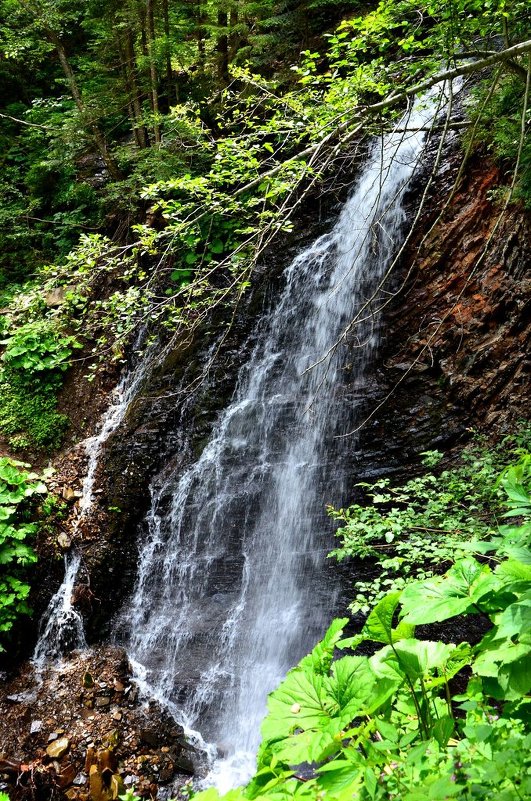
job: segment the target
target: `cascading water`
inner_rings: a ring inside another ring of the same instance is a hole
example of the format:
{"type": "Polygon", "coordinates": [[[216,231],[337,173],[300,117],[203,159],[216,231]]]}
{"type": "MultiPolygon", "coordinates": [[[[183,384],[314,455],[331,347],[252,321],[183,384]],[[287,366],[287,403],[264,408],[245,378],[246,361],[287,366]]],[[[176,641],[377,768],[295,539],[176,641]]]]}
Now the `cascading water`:
{"type": "MultiPolygon", "coordinates": [[[[343,437],[356,417],[356,399],[362,391],[364,369],[378,341],[370,302],[349,344],[341,336],[347,324],[372,296],[399,245],[405,217],[402,200],[421,153],[423,135],[394,133],[375,144],[365,167],[333,230],[299,255],[287,269],[285,290],[262,326],[249,362],[241,369],[235,397],[221,417],[199,459],[180,477],[173,474],[157,482],[148,521],[149,537],[142,547],[137,586],[120,624],[131,657],[148,691],[171,708],[185,726],[199,728],[207,741],[217,742],[220,756],[208,779],[223,790],[248,778],[253,767],[267,695],[324,631],[333,603],[334,588],[324,560],[330,536],[323,510],[326,501],[341,503],[346,474],[343,437]]],[[[434,115],[432,103],[417,104],[406,120],[411,129],[423,128],[434,115]]]]}
{"type": "MultiPolygon", "coordinates": [[[[39,637],[33,655],[32,660],[37,670],[41,670],[47,663],[55,661],[70,650],[86,648],[86,643],[82,618],[72,602],[72,595],[82,560],[79,552],[72,550],[65,557],[65,574],[62,584],[51,599],[39,625],[39,637]]],[[[126,371],[115,390],[113,399],[102,417],[97,434],[86,439],[83,444],[88,460],[78,507],[78,515],[74,523],[73,532],[74,537],[89,516],[94,502],[94,483],[103,445],[121,423],[131,402],[136,396],[138,389],[148,370],[150,363],[150,352],[148,352],[133,370],[126,371]]],[[[134,350],[139,348],[146,332],[142,331],[135,343],[134,350]]]]}
{"type": "Polygon", "coordinates": [[[50,601],[44,616],[41,621],[39,638],[35,648],[32,660],[38,672],[42,670],[47,663],[52,662],[70,650],[85,648],[86,644],[82,618],[72,605],[72,595],[81,560],[79,553],[65,555],[65,573],[63,581],[59,588],[50,601]]]}

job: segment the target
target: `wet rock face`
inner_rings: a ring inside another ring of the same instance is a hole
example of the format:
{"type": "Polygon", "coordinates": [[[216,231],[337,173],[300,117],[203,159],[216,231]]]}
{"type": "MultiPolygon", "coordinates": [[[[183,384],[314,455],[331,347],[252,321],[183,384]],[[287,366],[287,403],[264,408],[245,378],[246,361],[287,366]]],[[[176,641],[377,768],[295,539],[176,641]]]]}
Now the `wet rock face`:
{"type": "MultiPolygon", "coordinates": [[[[135,580],[138,559],[137,544],[144,534],[145,516],[150,506],[150,484],[162,468],[173,470],[186,467],[200,454],[220,413],[230,401],[235,388],[238,371],[254,344],[252,335],[256,322],[272,298],[276,297],[286,263],[308,240],[308,230],[302,226],[299,234],[268,257],[267,264],[258,268],[253,293],[237,312],[227,333],[226,313],[211,321],[208,330],[200,330],[192,342],[177,342],[160,365],[147,376],[143,388],[129,409],[124,421],[105,443],[97,477],[96,501],[88,521],[83,526],[78,545],[83,549],[85,566],[93,596],[91,607],[84,612],[88,641],[99,641],[106,635],[123,599],[130,592],[135,580]],[[209,350],[217,340],[221,343],[215,359],[210,365],[209,350]]],[[[331,222],[314,211],[310,228],[316,236],[328,229],[331,222]]]]}
{"type": "MultiPolygon", "coordinates": [[[[386,405],[388,413],[405,422],[404,428],[414,444],[431,431],[431,439],[460,439],[470,426],[491,435],[501,432],[528,413],[526,360],[531,332],[531,327],[525,312],[531,289],[531,217],[517,206],[511,207],[499,222],[502,209],[490,199],[490,191],[499,185],[500,177],[495,168],[477,162],[471,165],[466,178],[451,204],[438,222],[431,213],[425,215],[406,257],[406,266],[411,269],[411,278],[388,319],[378,371],[392,395],[386,405]]],[[[448,197],[453,180],[452,171],[447,171],[435,188],[432,208],[436,208],[435,199],[448,197]]]]}
{"type": "Polygon", "coordinates": [[[381,343],[378,357],[358,392],[363,393],[363,411],[367,420],[353,449],[353,473],[357,480],[370,480],[382,474],[394,474],[398,480],[417,468],[419,452],[436,448],[447,451],[464,443],[474,428],[495,439],[528,415],[526,358],[531,330],[525,311],[531,288],[529,266],[531,259],[531,216],[517,205],[511,207],[498,223],[502,207],[491,200],[490,193],[501,181],[497,170],[479,159],[470,163],[466,176],[447,209],[441,210],[452,189],[462,153],[449,152],[444,172],[436,179],[417,228],[404,255],[393,288],[401,290],[381,320],[381,343]]]}
{"type": "Polygon", "coordinates": [[[145,798],[156,797],[159,787],[166,785],[183,785],[194,772],[194,750],[185,740],[183,730],[153,702],[146,707],[138,701],[138,688],[131,680],[127,660],[122,649],[105,647],[96,654],[73,654],[59,666],[47,670],[40,683],[30,668],[7,689],[6,697],[0,701],[0,789],[6,790],[13,801],[63,799],[71,801],[113,801],[130,786],[145,798]]]}
{"type": "MultiPolygon", "coordinates": [[[[529,215],[513,206],[499,225],[500,208],[491,201],[488,193],[499,183],[498,171],[479,162],[470,164],[466,179],[439,221],[436,217],[452,187],[460,160],[460,152],[449,153],[445,169],[434,184],[419,223],[395,278],[395,288],[409,275],[407,283],[386,312],[380,326],[382,340],[378,358],[361,382],[352,375],[343,390],[369,419],[352,442],[352,484],[384,474],[406,476],[422,451],[436,448],[448,450],[468,439],[471,426],[492,434],[502,431],[525,411],[524,360],[530,333],[522,310],[529,291],[528,265],[531,245],[529,215]]],[[[98,505],[82,543],[94,603],[85,613],[89,640],[100,640],[123,599],[134,584],[137,558],[136,545],[150,501],[148,484],[164,464],[183,469],[200,453],[215,420],[234,392],[237,371],[253,344],[249,334],[269,295],[274,295],[288,256],[282,247],[257,277],[255,292],[246,307],[242,307],[209,372],[208,380],[191,391],[205,363],[207,348],[222,329],[223,319],[216,321],[192,343],[177,345],[149,380],[120,427],[108,441],[100,467],[98,505]]],[[[294,245],[295,249],[320,232],[319,225],[294,245]]]]}

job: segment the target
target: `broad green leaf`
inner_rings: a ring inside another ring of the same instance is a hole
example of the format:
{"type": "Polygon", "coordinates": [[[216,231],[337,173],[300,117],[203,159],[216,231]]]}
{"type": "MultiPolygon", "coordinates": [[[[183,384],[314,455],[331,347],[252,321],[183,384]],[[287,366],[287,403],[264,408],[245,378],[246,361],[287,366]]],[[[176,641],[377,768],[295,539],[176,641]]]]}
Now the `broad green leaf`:
{"type": "Polygon", "coordinates": [[[340,641],[344,628],[350,620],[347,618],[336,618],[332,622],[323,638],[313,649],[310,654],[303,658],[300,663],[300,667],[304,668],[307,667],[323,675],[328,674],[333,659],[334,651],[340,641]]]}
{"type": "Polygon", "coordinates": [[[339,641],[338,647],[355,649],[363,642],[368,640],[385,644],[390,644],[403,639],[414,637],[415,626],[401,620],[393,630],[393,618],[400,601],[401,592],[393,592],[386,595],[374,608],[369,615],[365,624],[359,635],[339,641]]]}
{"type": "Polygon", "coordinates": [[[328,730],[316,729],[309,729],[291,735],[279,741],[272,742],[271,751],[281,763],[292,766],[308,762],[319,763],[341,750],[342,745],[341,736],[328,730]]]}
{"type": "Polygon", "coordinates": [[[415,680],[424,677],[431,671],[437,669],[442,669],[447,665],[456,645],[437,642],[412,639],[399,641],[394,647],[395,652],[400,666],[411,680],[415,680]]]}
{"type": "Polygon", "coordinates": [[[434,724],[431,731],[433,736],[442,747],[446,747],[450,738],[453,734],[455,729],[455,722],[450,716],[445,716],[438,719],[434,724]]]}
{"type": "Polygon", "coordinates": [[[297,667],[288,673],[287,677],[277,690],[270,694],[268,701],[268,714],[262,723],[262,737],[267,740],[286,736],[297,728],[303,729],[316,728],[328,722],[330,718],[326,705],[332,703],[323,686],[324,679],[322,675],[297,667]]]}
{"type": "Polygon", "coordinates": [[[488,567],[472,559],[463,559],[454,565],[446,575],[425,581],[415,582],[405,587],[401,598],[405,622],[416,624],[426,624],[441,621],[474,610],[477,602],[482,596],[500,586],[500,581],[492,573],[488,567]]]}
{"type": "Polygon", "coordinates": [[[503,548],[503,553],[505,553],[511,560],[515,560],[528,566],[531,566],[531,549],[524,547],[514,545],[516,546],[507,546],[503,548]]]}
{"type": "Polygon", "coordinates": [[[369,615],[361,633],[365,639],[388,644],[393,642],[392,628],[394,614],[399,604],[401,592],[393,592],[385,596],[374,608],[369,615]]]}
{"type": "Polygon", "coordinates": [[[496,575],[518,580],[523,580],[529,582],[531,587],[531,564],[525,564],[513,558],[511,558],[501,563],[496,570],[496,575]]]}
{"type": "Polygon", "coordinates": [[[401,677],[377,677],[372,669],[368,659],[364,657],[346,656],[334,663],[332,667],[332,676],[327,682],[327,688],[331,698],[337,703],[336,715],[342,729],[349,724],[362,709],[367,714],[371,714],[385,702],[401,682],[401,677]]]}
{"type": "Polygon", "coordinates": [[[502,639],[511,638],[516,635],[520,636],[531,631],[531,598],[528,597],[514,603],[507,607],[497,618],[497,625],[495,635],[495,640],[502,639]]]}

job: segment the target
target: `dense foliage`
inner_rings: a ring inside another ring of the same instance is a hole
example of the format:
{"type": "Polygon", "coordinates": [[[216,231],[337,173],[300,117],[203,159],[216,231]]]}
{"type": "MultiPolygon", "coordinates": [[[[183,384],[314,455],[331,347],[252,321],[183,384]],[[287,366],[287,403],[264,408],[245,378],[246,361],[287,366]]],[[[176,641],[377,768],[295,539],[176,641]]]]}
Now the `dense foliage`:
{"type": "Polygon", "coordinates": [[[32,499],[46,493],[46,486],[38,475],[27,471],[28,465],[0,456],[0,565],[2,569],[0,577],[0,650],[7,634],[11,629],[18,616],[27,614],[31,611],[26,601],[31,587],[27,581],[27,566],[32,564],[38,559],[31,543],[37,529],[37,524],[33,522],[34,514],[32,499]]]}
{"type": "MultiPolygon", "coordinates": [[[[342,525],[335,531],[341,545],[329,555],[340,560],[351,558],[366,560],[372,567],[371,579],[358,581],[350,611],[367,613],[374,602],[380,600],[387,592],[400,590],[414,578],[427,578],[440,572],[459,556],[469,553],[470,543],[488,538],[494,521],[502,514],[505,494],[498,476],[514,456],[515,446],[525,452],[531,446],[530,433],[525,425],[517,436],[509,436],[495,446],[489,446],[478,436],[459,454],[459,462],[448,469],[426,472],[411,479],[402,486],[392,486],[390,479],[382,478],[371,484],[360,484],[371,502],[357,503],[345,509],[329,509],[330,515],[342,525]]],[[[435,451],[423,454],[424,466],[437,467],[444,455],[435,451]]]]}
{"type": "Polygon", "coordinates": [[[66,416],[58,412],[56,394],[62,382],[62,373],[66,370],[73,348],[80,347],[73,337],[61,334],[52,318],[44,316],[40,311],[34,320],[25,310],[26,323],[15,318],[9,320],[8,336],[0,342],[4,347],[0,369],[0,430],[9,437],[9,443],[14,450],[35,446],[47,450],[58,447],[67,423],[66,416]]]}
{"type": "MultiPolygon", "coordinates": [[[[290,230],[295,213],[309,192],[323,191],[347,153],[354,160],[364,138],[394,124],[417,89],[434,85],[450,97],[445,124],[450,126],[454,105],[445,75],[478,73],[475,99],[468,109],[468,147],[490,148],[506,171],[511,196],[529,202],[529,141],[527,137],[529,22],[526,0],[387,0],[362,5],[356,0],[291,3],[267,0],[195,4],[157,0],[73,3],[68,0],[1,0],[0,58],[0,140],[2,144],[0,194],[0,292],[4,287],[3,312],[9,319],[9,337],[17,337],[13,325],[28,326],[73,348],[72,335],[84,346],[88,371],[98,371],[97,359],[121,358],[132,331],[144,319],[177,337],[203,324],[217,306],[227,307],[226,319],[249,285],[254,265],[279,232],[290,230]],[[55,292],[52,308],[44,299],[55,292]]],[[[58,447],[66,422],[54,408],[62,370],[50,368],[33,383],[34,404],[24,407],[19,373],[4,360],[1,388],[5,406],[0,423],[13,448],[58,447]]]]}

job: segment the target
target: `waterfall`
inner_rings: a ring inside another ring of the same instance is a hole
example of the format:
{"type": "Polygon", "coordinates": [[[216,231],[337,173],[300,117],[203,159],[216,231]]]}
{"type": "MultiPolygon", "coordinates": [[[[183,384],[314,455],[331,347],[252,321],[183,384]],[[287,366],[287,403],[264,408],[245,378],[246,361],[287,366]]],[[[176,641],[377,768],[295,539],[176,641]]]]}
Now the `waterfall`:
{"type": "MultiPolygon", "coordinates": [[[[48,662],[54,662],[70,650],[86,648],[86,643],[82,618],[72,602],[72,595],[82,562],[81,554],[74,549],[65,555],[65,572],[63,581],[56,593],[52,597],[41,619],[39,626],[39,636],[31,659],[39,672],[48,662]]],[[[74,539],[90,515],[94,500],[94,483],[103,445],[121,423],[149,368],[151,351],[149,350],[132,370],[126,370],[114,392],[112,400],[102,417],[95,435],[86,439],[82,442],[87,458],[87,466],[78,507],[78,515],[73,525],[73,535],[74,539]]],[[[142,330],[134,343],[133,349],[138,350],[145,336],[145,330],[142,330]]]]}
{"type": "Polygon", "coordinates": [[[52,598],[41,621],[39,638],[35,648],[32,660],[37,670],[42,670],[47,663],[55,660],[70,650],[79,649],[86,647],[82,618],[72,605],[72,595],[81,560],[80,553],[72,553],[64,556],[65,568],[64,580],[52,598]]]}
{"type": "MultiPolygon", "coordinates": [[[[186,727],[199,729],[206,740],[218,746],[218,758],[208,779],[223,791],[248,778],[252,771],[267,695],[323,632],[330,615],[335,590],[332,571],[327,568],[326,553],[331,547],[329,526],[323,511],[326,502],[343,503],[348,475],[346,451],[353,443],[342,436],[350,430],[363,395],[364,370],[378,342],[377,320],[373,313],[382,297],[376,290],[400,244],[405,220],[403,198],[421,153],[424,134],[401,131],[377,141],[335,227],[295,258],[285,273],[285,286],[276,304],[259,324],[254,350],[240,372],[233,400],[219,418],[210,440],[195,463],[181,475],[165,475],[153,483],[146,541],[142,543],[137,583],[120,632],[139,676],[150,693],[167,705],[186,727]],[[364,320],[347,338],[341,334],[359,309],[364,320]]],[[[413,129],[424,127],[435,114],[431,101],[416,105],[404,121],[413,129]]]]}

